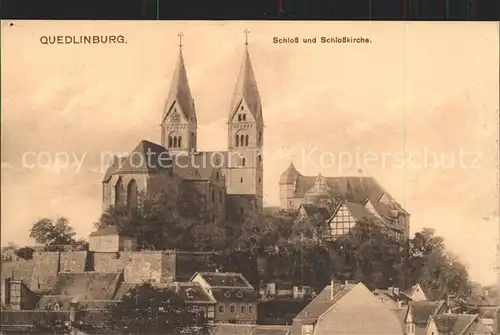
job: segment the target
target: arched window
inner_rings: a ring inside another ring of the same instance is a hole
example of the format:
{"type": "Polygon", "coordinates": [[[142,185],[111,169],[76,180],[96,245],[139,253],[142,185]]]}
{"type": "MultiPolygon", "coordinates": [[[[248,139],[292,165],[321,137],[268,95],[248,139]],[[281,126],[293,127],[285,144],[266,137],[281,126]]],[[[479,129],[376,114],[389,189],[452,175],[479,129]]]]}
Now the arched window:
{"type": "Polygon", "coordinates": [[[119,205],[121,202],[121,194],[123,186],[122,178],[120,176],[115,186],[115,205],[119,205]]]}
{"type": "Polygon", "coordinates": [[[240,141],[240,136],[238,135],[235,136],[236,142],[236,147],[238,147],[240,142],[239,139],[240,141]]]}
{"type": "Polygon", "coordinates": [[[245,135],[245,146],[248,146],[249,140],[249,136],[247,135],[245,135]]]}
{"type": "Polygon", "coordinates": [[[216,172],[216,180],[219,180],[219,172],[216,172]]]}
{"type": "Polygon", "coordinates": [[[244,138],[245,136],[244,135],[240,135],[240,140],[241,146],[244,146],[244,138]]]}
{"type": "Polygon", "coordinates": [[[242,118],[244,122],[245,120],[246,122],[246,114],[243,114],[242,118]]]}
{"type": "Polygon", "coordinates": [[[172,136],[169,136],[168,139],[168,146],[169,148],[172,147],[173,143],[172,136]]]}
{"type": "Polygon", "coordinates": [[[246,160],[244,157],[242,158],[241,159],[241,165],[244,166],[245,166],[246,160]]]}
{"type": "Polygon", "coordinates": [[[137,200],[138,194],[137,189],[137,185],[136,181],[132,179],[128,184],[127,191],[127,204],[128,208],[133,208],[137,207],[137,200]]]}
{"type": "Polygon", "coordinates": [[[177,136],[174,136],[173,139],[173,148],[176,148],[177,146],[177,136]]]}
{"type": "Polygon", "coordinates": [[[261,162],[262,158],[260,154],[258,157],[258,161],[261,162]]]}
{"type": "Polygon", "coordinates": [[[259,135],[259,143],[262,139],[262,133],[260,130],[259,135]]]}
{"type": "Polygon", "coordinates": [[[242,120],[242,115],[240,114],[238,114],[238,121],[241,122],[242,120]]]}
{"type": "Polygon", "coordinates": [[[241,177],[240,180],[241,183],[243,183],[243,177],[241,177]]]}
{"type": "Polygon", "coordinates": [[[212,190],[212,202],[216,201],[215,200],[215,192],[213,188],[212,190]]]}
{"type": "Polygon", "coordinates": [[[181,148],[182,146],[182,138],[183,137],[179,136],[178,141],[178,147],[181,148]]]}

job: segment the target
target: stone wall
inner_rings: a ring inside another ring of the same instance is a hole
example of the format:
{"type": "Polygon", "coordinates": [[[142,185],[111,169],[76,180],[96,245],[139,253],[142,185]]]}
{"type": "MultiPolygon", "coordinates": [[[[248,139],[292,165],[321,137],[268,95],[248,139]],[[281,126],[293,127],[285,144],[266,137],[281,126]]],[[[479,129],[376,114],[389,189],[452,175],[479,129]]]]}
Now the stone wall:
{"type": "Polygon", "coordinates": [[[60,257],[60,272],[85,272],[86,268],[88,253],[87,251],[67,251],[65,252],[61,252],[60,257]]]}
{"type": "Polygon", "coordinates": [[[60,257],[60,252],[34,252],[33,257],[35,264],[33,271],[32,277],[37,283],[30,285],[30,289],[33,285],[36,286],[38,291],[50,291],[55,283],[56,281],[58,271],[59,273],[60,257]]]}

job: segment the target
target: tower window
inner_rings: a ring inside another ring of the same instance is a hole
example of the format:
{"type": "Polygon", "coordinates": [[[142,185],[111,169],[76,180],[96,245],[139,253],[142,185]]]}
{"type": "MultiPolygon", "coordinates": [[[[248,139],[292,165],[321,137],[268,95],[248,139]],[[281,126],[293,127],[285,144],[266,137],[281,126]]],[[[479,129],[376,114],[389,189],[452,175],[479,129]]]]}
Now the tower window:
{"type": "Polygon", "coordinates": [[[242,120],[242,115],[240,114],[238,114],[238,121],[241,122],[242,120]]]}
{"type": "Polygon", "coordinates": [[[240,143],[240,136],[238,135],[235,136],[236,138],[235,137],[236,141],[236,147],[238,147],[240,143]]]}
{"type": "Polygon", "coordinates": [[[168,139],[168,146],[169,148],[172,147],[173,141],[172,140],[172,136],[169,136],[168,139]]]}
{"type": "Polygon", "coordinates": [[[240,110],[243,110],[243,104],[240,108],[240,110]]]}
{"type": "Polygon", "coordinates": [[[216,201],[215,200],[215,192],[212,188],[212,202],[216,201]]]}
{"type": "Polygon", "coordinates": [[[216,180],[219,180],[219,172],[216,172],[216,180]]]}
{"type": "Polygon", "coordinates": [[[219,203],[222,203],[223,194],[221,190],[219,193],[219,203]]]}
{"type": "Polygon", "coordinates": [[[243,183],[243,177],[241,177],[240,180],[241,183],[243,183]]]}
{"type": "Polygon", "coordinates": [[[259,135],[259,141],[263,140],[262,139],[262,133],[260,130],[259,135]]]}
{"type": "Polygon", "coordinates": [[[261,183],[261,178],[259,176],[258,182],[261,183]]]}
{"type": "Polygon", "coordinates": [[[249,146],[248,145],[249,136],[247,135],[245,135],[245,146],[249,146]]]}
{"type": "Polygon", "coordinates": [[[241,160],[241,165],[244,166],[245,166],[246,160],[247,159],[243,158],[241,160]]]}
{"type": "Polygon", "coordinates": [[[179,148],[182,147],[182,143],[181,145],[182,141],[181,143],[182,139],[182,138],[180,135],[178,138],[178,146],[179,148]]]}
{"type": "Polygon", "coordinates": [[[261,162],[262,158],[261,159],[261,155],[258,156],[258,161],[261,162]]]}
{"type": "Polygon", "coordinates": [[[242,116],[242,120],[245,121],[246,121],[246,114],[243,114],[242,116]]]}
{"type": "Polygon", "coordinates": [[[245,136],[244,135],[240,135],[240,145],[243,146],[244,146],[244,142],[245,136]]]}

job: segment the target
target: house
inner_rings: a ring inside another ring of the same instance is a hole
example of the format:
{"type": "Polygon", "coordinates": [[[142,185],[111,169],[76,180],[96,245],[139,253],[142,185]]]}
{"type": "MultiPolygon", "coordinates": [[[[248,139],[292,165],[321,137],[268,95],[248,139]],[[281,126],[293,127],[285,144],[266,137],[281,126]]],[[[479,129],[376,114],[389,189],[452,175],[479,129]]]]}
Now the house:
{"type": "Polygon", "coordinates": [[[390,305],[391,307],[396,308],[404,306],[407,306],[410,301],[421,301],[428,300],[420,284],[416,284],[409,289],[405,291],[400,288],[396,287],[390,287],[387,289],[375,289],[373,292],[381,301],[390,305]]]}
{"type": "Polygon", "coordinates": [[[380,301],[388,305],[392,308],[399,308],[403,306],[407,306],[410,301],[412,301],[411,297],[405,292],[401,289],[397,287],[390,287],[387,289],[375,289],[373,292],[374,295],[379,298],[380,301]]]}
{"type": "Polygon", "coordinates": [[[132,251],[136,250],[135,239],[122,232],[118,227],[114,226],[108,226],[91,233],[89,236],[89,251],[100,252],[111,252],[132,251]]]}
{"type": "Polygon", "coordinates": [[[444,314],[430,316],[428,324],[425,330],[425,335],[490,335],[491,333],[489,329],[480,320],[477,315],[463,314],[455,314],[448,313],[444,314]]]}
{"type": "Polygon", "coordinates": [[[292,335],[333,335],[354,334],[364,335],[371,334],[390,335],[403,334],[403,328],[401,323],[397,316],[388,306],[383,303],[362,283],[354,284],[345,283],[341,284],[333,282],[323,289],[294,319],[290,333],[292,335]]]}
{"type": "Polygon", "coordinates": [[[199,272],[194,274],[190,281],[199,283],[215,302],[215,309],[214,322],[246,324],[255,324],[257,320],[257,291],[246,279],[241,273],[217,272],[199,272]]]}
{"type": "Polygon", "coordinates": [[[410,297],[412,301],[423,301],[428,300],[426,295],[423,289],[419,283],[417,283],[409,289],[406,293],[406,295],[410,297]]]}
{"type": "Polygon", "coordinates": [[[404,321],[406,334],[411,335],[424,335],[426,331],[427,325],[430,317],[447,312],[448,307],[445,301],[441,300],[442,301],[412,301],[409,303],[404,321]]]}
{"type": "Polygon", "coordinates": [[[372,177],[325,177],[320,174],[316,176],[303,176],[291,162],[289,167],[283,172],[279,180],[281,207],[285,210],[296,210],[304,203],[325,207],[331,212],[335,212],[330,223],[333,236],[339,236],[346,233],[356,221],[366,217],[377,218],[382,221],[389,232],[400,239],[409,239],[409,222],[410,214],[404,210],[402,206],[372,177]]]}

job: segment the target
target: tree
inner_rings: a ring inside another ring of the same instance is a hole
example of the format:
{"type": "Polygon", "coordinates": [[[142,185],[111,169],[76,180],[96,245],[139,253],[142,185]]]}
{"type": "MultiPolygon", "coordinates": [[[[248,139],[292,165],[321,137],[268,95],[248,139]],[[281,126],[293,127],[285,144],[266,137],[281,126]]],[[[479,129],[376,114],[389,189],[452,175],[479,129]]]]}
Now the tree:
{"type": "Polygon", "coordinates": [[[55,222],[50,219],[45,218],[40,220],[34,224],[30,231],[30,237],[34,239],[38,243],[43,244],[47,246],[60,245],[69,245],[74,243],[76,241],[74,239],[75,233],[73,229],[69,224],[68,220],[63,217],[59,217],[55,222]]]}
{"type": "Polygon", "coordinates": [[[1,248],[1,262],[9,262],[13,260],[16,255],[15,253],[18,248],[19,247],[15,244],[11,242],[7,244],[8,245],[1,248]]]}
{"type": "Polygon", "coordinates": [[[129,290],[124,296],[121,302],[117,304],[110,305],[109,310],[105,315],[106,323],[116,330],[120,331],[126,334],[166,334],[171,335],[184,333],[195,334],[199,334],[206,329],[205,324],[205,320],[197,318],[196,310],[189,305],[177,294],[173,290],[157,288],[148,283],[144,283],[129,290]]]}
{"type": "Polygon", "coordinates": [[[425,229],[420,232],[416,233],[414,237],[410,242],[410,251],[408,269],[411,284],[420,283],[426,291],[429,299],[445,299],[450,294],[456,294],[461,297],[468,297],[471,293],[471,286],[468,273],[466,268],[455,255],[446,250],[443,237],[435,236],[435,231],[432,229],[425,229]]]}

